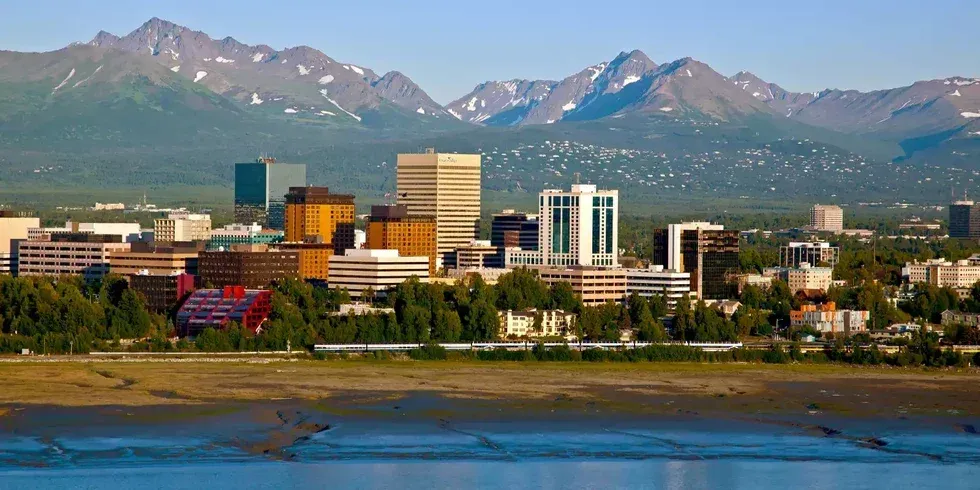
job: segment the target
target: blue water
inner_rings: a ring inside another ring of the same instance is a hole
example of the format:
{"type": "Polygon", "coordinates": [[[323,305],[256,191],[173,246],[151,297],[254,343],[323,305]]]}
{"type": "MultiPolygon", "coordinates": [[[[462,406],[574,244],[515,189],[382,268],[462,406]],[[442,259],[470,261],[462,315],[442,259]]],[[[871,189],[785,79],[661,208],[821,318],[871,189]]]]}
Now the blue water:
{"type": "Polygon", "coordinates": [[[289,443],[272,453],[257,452],[241,442],[261,440],[280,425],[222,418],[220,424],[209,421],[166,425],[74,426],[69,429],[39,427],[0,434],[0,489],[123,488],[157,489],[328,488],[386,488],[409,489],[452,488],[556,488],[756,489],[980,489],[980,437],[944,421],[927,427],[911,421],[896,424],[838,421],[833,425],[842,431],[827,437],[812,424],[788,424],[781,421],[752,422],[704,419],[642,421],[638,420],[492,421],[467,422],[342,419],[328,430],[289,443]]]}
{"type": "Polygon", "coordinates": [[[115,468],[41,470],[18,470],[0,474],[0,488],[63,489],[138,488],[147,490],[164,489],[269,489],[292,488],[417,489],[455,488],[480,489],[511,488],[570,489],[630,488],[671,489],[838,489],[976,489],[980,484],[980,469],[975,465],[940,465],[913,463],[786,462],[729,460],[696,461],[666,460],[632,461],[611,460],[607,461],[407,461],[292,463],[283,462],[200,464],[115,468]]]}

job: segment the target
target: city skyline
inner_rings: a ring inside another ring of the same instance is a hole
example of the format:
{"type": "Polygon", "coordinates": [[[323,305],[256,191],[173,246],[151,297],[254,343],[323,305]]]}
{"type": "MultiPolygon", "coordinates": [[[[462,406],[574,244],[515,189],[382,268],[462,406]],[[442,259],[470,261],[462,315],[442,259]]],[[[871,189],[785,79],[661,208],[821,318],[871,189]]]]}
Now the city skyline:
{"type": "Polygon", "coordinates": [[[835,0],[817,5],[787,5],[777,11],[745,11],[738,5],[707,1],[692,5],[648,5],[637,2],[584,16],[576,9],[561,9],[552,1],[522,6],[520,19],[549,19],[533,23],[531,29],[513,28],[514,15],[486,11],[470,17],[468,6],[447,2],[429,2],[420,8],[388,3],[381,7],[350,5],[324,7],[305,1],[292,2],[278,10],[250,9],[256,2],[172,2],[167,5],[136,5],[110,0],[95,7],[52,0],[41,0],[42,9],[35,3],[8,6],[0,25],[0,48],[19,51],[52,51],[74,42],[86,42],[102,29],[123,36],[151,17],[160,17],[219,38],[229,36],[250,44],[268,44],[277,50],[306,44],[344,61],[363,65],[379,71],[399,70],[413,78],[443,105],[488,80],[530,79],[560,79],[585,67],[612,58],[617,52],[641,49],[659,64],[689,56],[709,64],[728,76],[744,69],[793,91],[809,92],[831,88],[869,90],[897,87],[932,78],[980,75],[980,63],[970,50],[970,28],[980,14],[980,7],[953,0],[935,1],[927,7],[933,22],[922,24],[923,7],[912,1],[847,3],[835,0]],[[472,35],[474,26],[487,32],[500,31],[502,35],[521,42],[497,43],[472,35]],[[428,31],[414,26],[428,21],[439,26],[428,31]],[[51,18],[44,13],[52,9],[71,13],[51,18]],[[569,32],[588,32],[591,36],[569,37],[569,32]],[[448,68],[464,76],[444,77],[448,68]],[[766,29],[746,29],[748,24],[764,25],[766,29]],[[306,12],[301,19],[293,15],[298,9],[306,12]],[[375,34],[365,38],[365,29],[375,34]]]}

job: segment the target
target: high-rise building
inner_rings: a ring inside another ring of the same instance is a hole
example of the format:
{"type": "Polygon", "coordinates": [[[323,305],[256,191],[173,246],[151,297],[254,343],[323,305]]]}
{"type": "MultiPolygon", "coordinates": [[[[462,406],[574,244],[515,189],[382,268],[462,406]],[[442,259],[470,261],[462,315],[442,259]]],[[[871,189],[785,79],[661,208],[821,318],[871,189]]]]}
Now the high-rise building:
{"type": "Polygon", "coordinates": [[[537,215],[517,212],[512,209],[506,209],[501,212],[493,215],[491,226],[491,245],[504,248],[518,247],[524,250],[533,251],[538,250],[538,240],[539,224],[537,215]]]}
{"type": "Polygon", "coordinates": [[[19,242],[29,239],[28,229],[40,227],[39,218],[33,217],[28,214],[4,210],[0,212],[0,274],[10,274],[17,275],[19,242]]]}
{"type": "Polygon", "coordinates": [[[250,245],[275,244],[283,241],[283,231],[277,230],[264,229],[261,225],[254,223],[250,225],[235,224],[227,225],[222,228],[212,230],[211,234],[211,238],[208,244],[208,250],[230,249],[234,245],[250,245]]]}
{"type": "Polygon", "coordinates": [[[259,223],[266,227],[279,230],[284,228],[285,196],[291,187],[306,187],[306,166],[302,164],[293,164],[277,163],[275,159],[262,157],[253,162],[235,164],[235,179],[234,200],[235,220],[239,223],[259,223]]]}
{"type": "Polygon", "coordinates": [[[839,252],[839,248],[831,246],[828,242],[790,242],[788,245],[780,247],[780,266],[787,268],[795,268],[800,266],[805,263],[815,267],[825,264],[830,268],[834,268],[838,262],[839,252]]]}
{"type": "Polygon", "coordinates": [[[298,274],[300,278],[306,280],[329,281],[329,259],[335,252],[333,245],[331,244],[319,242],[314,239],[304,242],[286,242],[275,245],[278,249],[286,251],[294,251],[298,254],[299,264],[298,274]]]}
{"type": "Polygon", "coordinates": [[[409,216],[425,216],[434,217],[436,221],[437,250],[442,260],[451,260],[451,255],[455,248],[478,238],[481,207],[481,155],[436,153],[434,149],[429,149],[423,154],[397,154],[397,203],[407,205],[409,216]]]}
{"type": "Polygon", "coordinates": [[[598,190],[595,185],[575,184],[570,191],[546,190],[539,194],[539,216],[538,247],[537,251],[506,251],[507,266],[543,266],[547,267],[584,266],[618,266],[618,210],[619,202],[617,190],[598,190]]]}
{"type": "Polygon", "coordinates": [[[94,280],[103,278],[110,270],[110,259],[113,253],[125,252],[130,249],[131,243],[123,243],[121,235],[99,235],[87,233],[62,233],[51,236],[49,239],[20,241],[19,246],[18,276],[40,276],[81,275],[86,280],[94,280]]]}
{"type": "Polygon", "coordinates": [[[340,254],[349,249],[355,248],[354,217],[354,195],[331,194],[327,187],[314,187],[291,187],[286,197],[284,242],[317,242],[316,237],[321,237],[320,243],[332,245],[336,253],[340,254]]]}
{"type": "Polygon", "coordinates": [[[409,216],[407,205],[395,205],[393,206],[372,206],[367,228],[366,244],[363,248],[397,250],[401,256],[429,256],[429,276],[435,276],[438,254],[435,217],[426,216],[409,216]]]}
{"type": "Polygon", "coordinates": [[[180,212],[182,213],[170,213],[167,218],[162,218],[154,220],[154,241],[161,242],[176,242],[205,241],[210,239],[212,222],[209,214],[195,214],[180,212]]]}
{"type": "Polygon", "coordinates": [[[810,219],[810,227],[818,231],[826,231],[835,233],[839,233],[843,231],[843,211],[839,206],[833,205],[821,205],[817,204],[811,208],[810,219]]]}
{"type": "Polygon", "coordinates": [[[210,287],[243,286],[250,289],[261,289],[266,288],[275,281],[299,277],[299,252],[271,249],[266,245],[237,245],[226,251],[206,251],[200,253],[198,263],[201,284],[210,287]]]}
{"type": "Polygon", "coordinates": [[[703,222],[691,222],[668,225],[667,229],[654,229],[653,264],[663,266],[667,269],[691,274],[691,290],[695,292],[699,299],[726,299],[736,296],[738,287],[735,276],[739,269],[739,232],[735,230],[724,230],[724,226],[703,222]]]}
{"type": "Polygon", "coordinates": [[[354,249],[346,251],[344,255],[335,255],[330,258],[331,277],[329,283],[331,288],[346,289],[353,298],[360,298],[365,290],[370,288],[380,296],[385,295],[387,290],[415,276],[423,282],[428,282],[429,259],[425,256],[402,256],[395,250],[354,249]]]}
{"type": "Polygon", "coordinates": [[[973,201],[956,201],[949,206],[949,237],[959,239],[980,239],[980,206],[976,205],[973,201]]]}

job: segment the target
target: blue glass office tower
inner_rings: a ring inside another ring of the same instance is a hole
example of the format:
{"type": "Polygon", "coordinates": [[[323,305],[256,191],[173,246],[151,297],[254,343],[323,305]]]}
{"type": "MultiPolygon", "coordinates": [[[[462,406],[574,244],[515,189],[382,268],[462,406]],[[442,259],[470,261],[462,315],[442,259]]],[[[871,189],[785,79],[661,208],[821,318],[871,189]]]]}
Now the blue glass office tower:
{"type": "Polygon", "coordinates": [[[282,230],[284,225],[285,197],[291,187],[306,187],[306,166],[302,164],[293,164],[277,163],[275,159],[262,157],[247,163],[236,163],[235,170],[234,208],[236,222],[245,224],[258,223],[269,229],[282,230]]]}

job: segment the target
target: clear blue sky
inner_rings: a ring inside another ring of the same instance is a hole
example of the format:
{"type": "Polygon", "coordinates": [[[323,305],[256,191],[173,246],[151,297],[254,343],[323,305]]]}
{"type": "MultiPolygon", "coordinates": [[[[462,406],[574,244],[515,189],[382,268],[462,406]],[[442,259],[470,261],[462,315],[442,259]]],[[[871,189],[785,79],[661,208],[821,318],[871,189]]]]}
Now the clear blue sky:
{"type": "Polygon", "coordinates": [[[54,50],[74,41],[89,41],[100,29],[124,36],[154,15],[208,34],[215,39],[230,36],[249,44],[267,44],[277,49],[306,44],[339,60],[366,66],[380,73],[398,69],[414,79],[438,102],[446,103],[467,93],[475,84],[488,80],[519,78],[561,78],[626,50],[641,49],[658,64],[690,55],[728,76],[744,69],[793,91],[813,91],[825,88],[853,88],[866,90],[906,85],[916,80],[952,76],[980,77],[980,0],[831,0],[785,1],[687,0],[682,2],[641,0],[596,1],[560,0],[431,1],[215,0],[174,0],[149,2],[141,0],[0,0],[0,49],[23,51],[54,50]]]}

